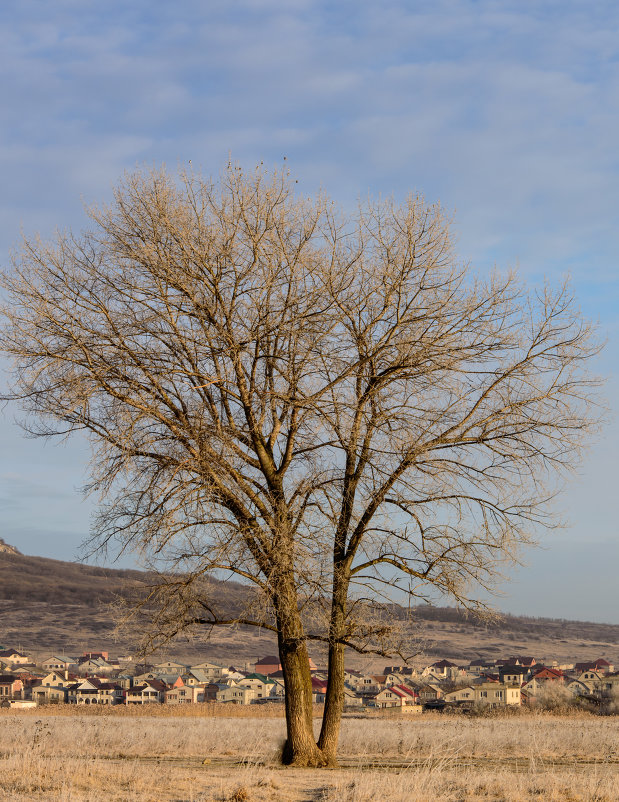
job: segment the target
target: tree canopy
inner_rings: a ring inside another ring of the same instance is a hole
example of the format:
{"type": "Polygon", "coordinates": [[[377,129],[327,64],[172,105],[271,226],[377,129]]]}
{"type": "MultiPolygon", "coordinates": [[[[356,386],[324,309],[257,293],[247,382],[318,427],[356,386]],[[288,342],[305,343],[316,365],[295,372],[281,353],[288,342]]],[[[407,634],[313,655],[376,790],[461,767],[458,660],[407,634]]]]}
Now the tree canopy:
{"type": "Polygon", "coordinates": [[[342,702],[345,646],[388,654],[389,626],[370,614],[375,605],[396,598],[427,599],[429,589],[467,606],[533,536],[538,523],[551,523],[549,506],[561,471],[574,466],[595,422],[590,397],[596,382],[585,370],[598,347],[591,327],[583,321],[566,284],[529,293],[513,273],[480,278],[455,256],[444,210],[413,195],[403,203],[369,200],[348,216],[326,197],[304,198],[286,173],[248,172],[229,164],[218,180],[149,170],[124,177],[110,206],[89,211],[92,227],[81,235],[59,234],[54,243],[27,240],[2,280],[8,296],[2,342],[15,364],[12,396],[27,412],[29,430],[45,436],[85,430],[92,445],[92,491],[102,495],[94,536],[170,560],[180,574],[159,587],[157,625],[164,634],[192,624],[220,624],[216,600],[207,596],[204,576],[234,576],[256,587],[251,606],[237,619],[276,631],[285,678],[289,762],[316,764],[334,761],[342,702]],[[311,731],[311,694],[306,641],[323,640],[329,651],[329,684],[322,733],[316,746],[311,731]]]}

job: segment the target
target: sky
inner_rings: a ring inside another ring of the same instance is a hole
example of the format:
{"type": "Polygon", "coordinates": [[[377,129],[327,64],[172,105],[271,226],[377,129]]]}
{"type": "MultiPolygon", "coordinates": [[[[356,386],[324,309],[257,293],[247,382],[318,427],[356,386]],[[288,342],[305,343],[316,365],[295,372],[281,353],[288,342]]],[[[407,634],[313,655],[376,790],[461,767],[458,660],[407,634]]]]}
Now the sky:
{"type": "MultiPolygon", "coordinates": [[[[418,191],[452,212],[459,256],[485,275],[495,266],[515,269],[532,285],[570,275],[584,315],[598,324],[606,346],[595,367],[605,377],[610,421],[569,484],[559,506],[569,525],[563,531],[541,536],[541,547],[524,554],[525,566],[513,571],[494,605],[515,614],[619,622],[619,534],[615,507],[619,390],[616,368],[619,351],[619,5],[595,0],[435,0],[431,2],[280,0],[147,0],[18,0],[5,0],[0,6],[0,171],[0,263],[5,267],[22,234],[51,237],[56,229],[79,231],[86,223],[83,206],[107,201],[123,172],[143,165],[191,166],[216,175],[230,156],[244,165],[287,163],[308,195],[321,188],[347,208],[366,194],[404,196],[418,191]]],[[[94,504],[78,492],[87,479],[88,452],[83,442],[50,443],[25,439],[16,424],[17,408],[0,409],[0,536],[25,553],[70,560],[79,557],[94,504]]]]}

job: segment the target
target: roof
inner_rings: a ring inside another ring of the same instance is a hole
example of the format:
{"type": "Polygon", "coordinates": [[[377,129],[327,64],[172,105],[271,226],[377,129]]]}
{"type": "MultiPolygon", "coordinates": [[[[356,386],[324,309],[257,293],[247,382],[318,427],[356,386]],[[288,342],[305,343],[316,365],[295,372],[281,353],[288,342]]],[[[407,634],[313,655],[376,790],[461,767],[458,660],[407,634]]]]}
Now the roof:
{"type": "Polygon", "coordinates": [[[525,666],[531,666],[536,663],[536,659],[531,656],[511,656],[506,660],[501,662],[505,665],[515,665],[519,664],[525,666]]]}
{"type": "Polygon", "coordinates": [[[564,677],[564,673],[562,670],[543,666],[540,669],[535,671],[533,678],[537,678],[540,674],[547,673],[553,675],[558,678],[564,677]]]}
{"type": "Polygon", "coordinates": [[[254,665],[280,665],[280,658],[277,656],[266,656],[257,661],[254,665]]]}
{"type": "Polygon", "coordinates": [[[272,679],[283,679],[284,675],[283,670],[279,670],[274,672],[272,672],[267,676],[272,679]]]}
{"type": "Polygon", "coordinates": [[[402,684],[395,686],[397,688],[402,691],[406,694],[414,698],[418,697],[418,693],[412,688],[402,684]]]}
{"type": "Polygon", "coordinates": [[[193,669],[183,674],[184,677],[192,676],[196,679],[201,683],[208,683],[211,678],[205,670],[201,669],[193,669]]]}
{"type": "Polygon", "coordinates": [[[245,675],[245,679],[257,679],[264,683],[271,684],[275,681],[266,675],[257,672],[253,672],[245,675]]]}
{"type": "Polygon", "coordinates": [[[611,664],[603,658],[598,658],[597,660],[579,663],[575,663],[575,670],[580,671],[595,670],[601,667],[609,667],[611,664]]]}

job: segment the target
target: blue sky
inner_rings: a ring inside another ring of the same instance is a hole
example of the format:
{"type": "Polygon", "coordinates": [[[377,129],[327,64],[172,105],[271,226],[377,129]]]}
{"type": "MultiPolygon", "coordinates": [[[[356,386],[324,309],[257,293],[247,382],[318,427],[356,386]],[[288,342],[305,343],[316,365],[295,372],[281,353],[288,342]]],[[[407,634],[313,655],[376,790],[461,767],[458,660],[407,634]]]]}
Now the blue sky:
{"type": "MultiPolygon", "coordinates": [[[[0,7],[0,115],[0,260],[5,264],[22,231],[51,236],[56,228],[80,229],[84,224],[83,203],[105,202],[123,171],[144,164],[187,165],[217,173],[230,154],[243,164],[288,162],[304,190],[311,193],[321,187],[345,206],[366,193],[403,195],[418,190],[453,211],[460,255],[483,273],[495,265],[517,268],[530,283],[570,274],[585,315],[598,322],[608,343],[597,369],[609,377],[607,395],[614,416],[569,487],[561,506],[572,526],[543,540],[543,548],[524,555],[529,566],[514,572],[498,607],[518,613],[619,622],[619,540],[615,501],[619,390],[615,367],[619,353],[619,8],[615,2],[440,0],[433,2],[318,2],[314,0],[263,0],[194,2],[54,0],[5,0],[0,7]]],[[[76,489],[86,480],[88,453],[80,442],[55,445],[25,440],[13,423],[16,410],[5,409],[0,424],[0,535],[26,553],[72,560],[88,530],[91,502],[84,502],[76,489]]]]}

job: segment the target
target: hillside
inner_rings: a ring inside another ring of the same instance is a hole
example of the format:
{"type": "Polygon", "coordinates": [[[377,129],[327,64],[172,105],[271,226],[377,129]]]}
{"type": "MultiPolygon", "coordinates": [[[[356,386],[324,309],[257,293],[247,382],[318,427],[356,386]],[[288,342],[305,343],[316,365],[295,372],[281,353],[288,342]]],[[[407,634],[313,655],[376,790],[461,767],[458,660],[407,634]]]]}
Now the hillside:
{"type": "MultiPolygon", "coordinates": [[[[54,649],[74,653],[91,649],[106,648],[115,653],[133,652],[138,636],[128,631],[116,635],[111,602],[148,583],[149,575],[142,571],[113,569],[24,555],[3,549],[0,553],[0,643],[44,653],[54,649]]],[[[415,609],[416,631],[423,644],[425,655],[432,658],[440,656],[462,661],[481,656],[496,656],[519,653],[562,660],[582,660],[603,655],[619,664],[619,625],[540,618],[505,616],[491,622],[483,621],[457,609],[422,606],[415,609]]],[[[276,644],[272,635],[252,628],[236,628],[216,629],[208,640],[180,638],[168,652],[191,659],[201,655],[226,661],[249,660],[273,650],[276,644]]],[[[246,590],[237,582],[218,582],[215,586],[220,603],[233,614],[246,590]]],[[[350,664],[358,664],[364,659],[352,655],[350,664]]]]}

